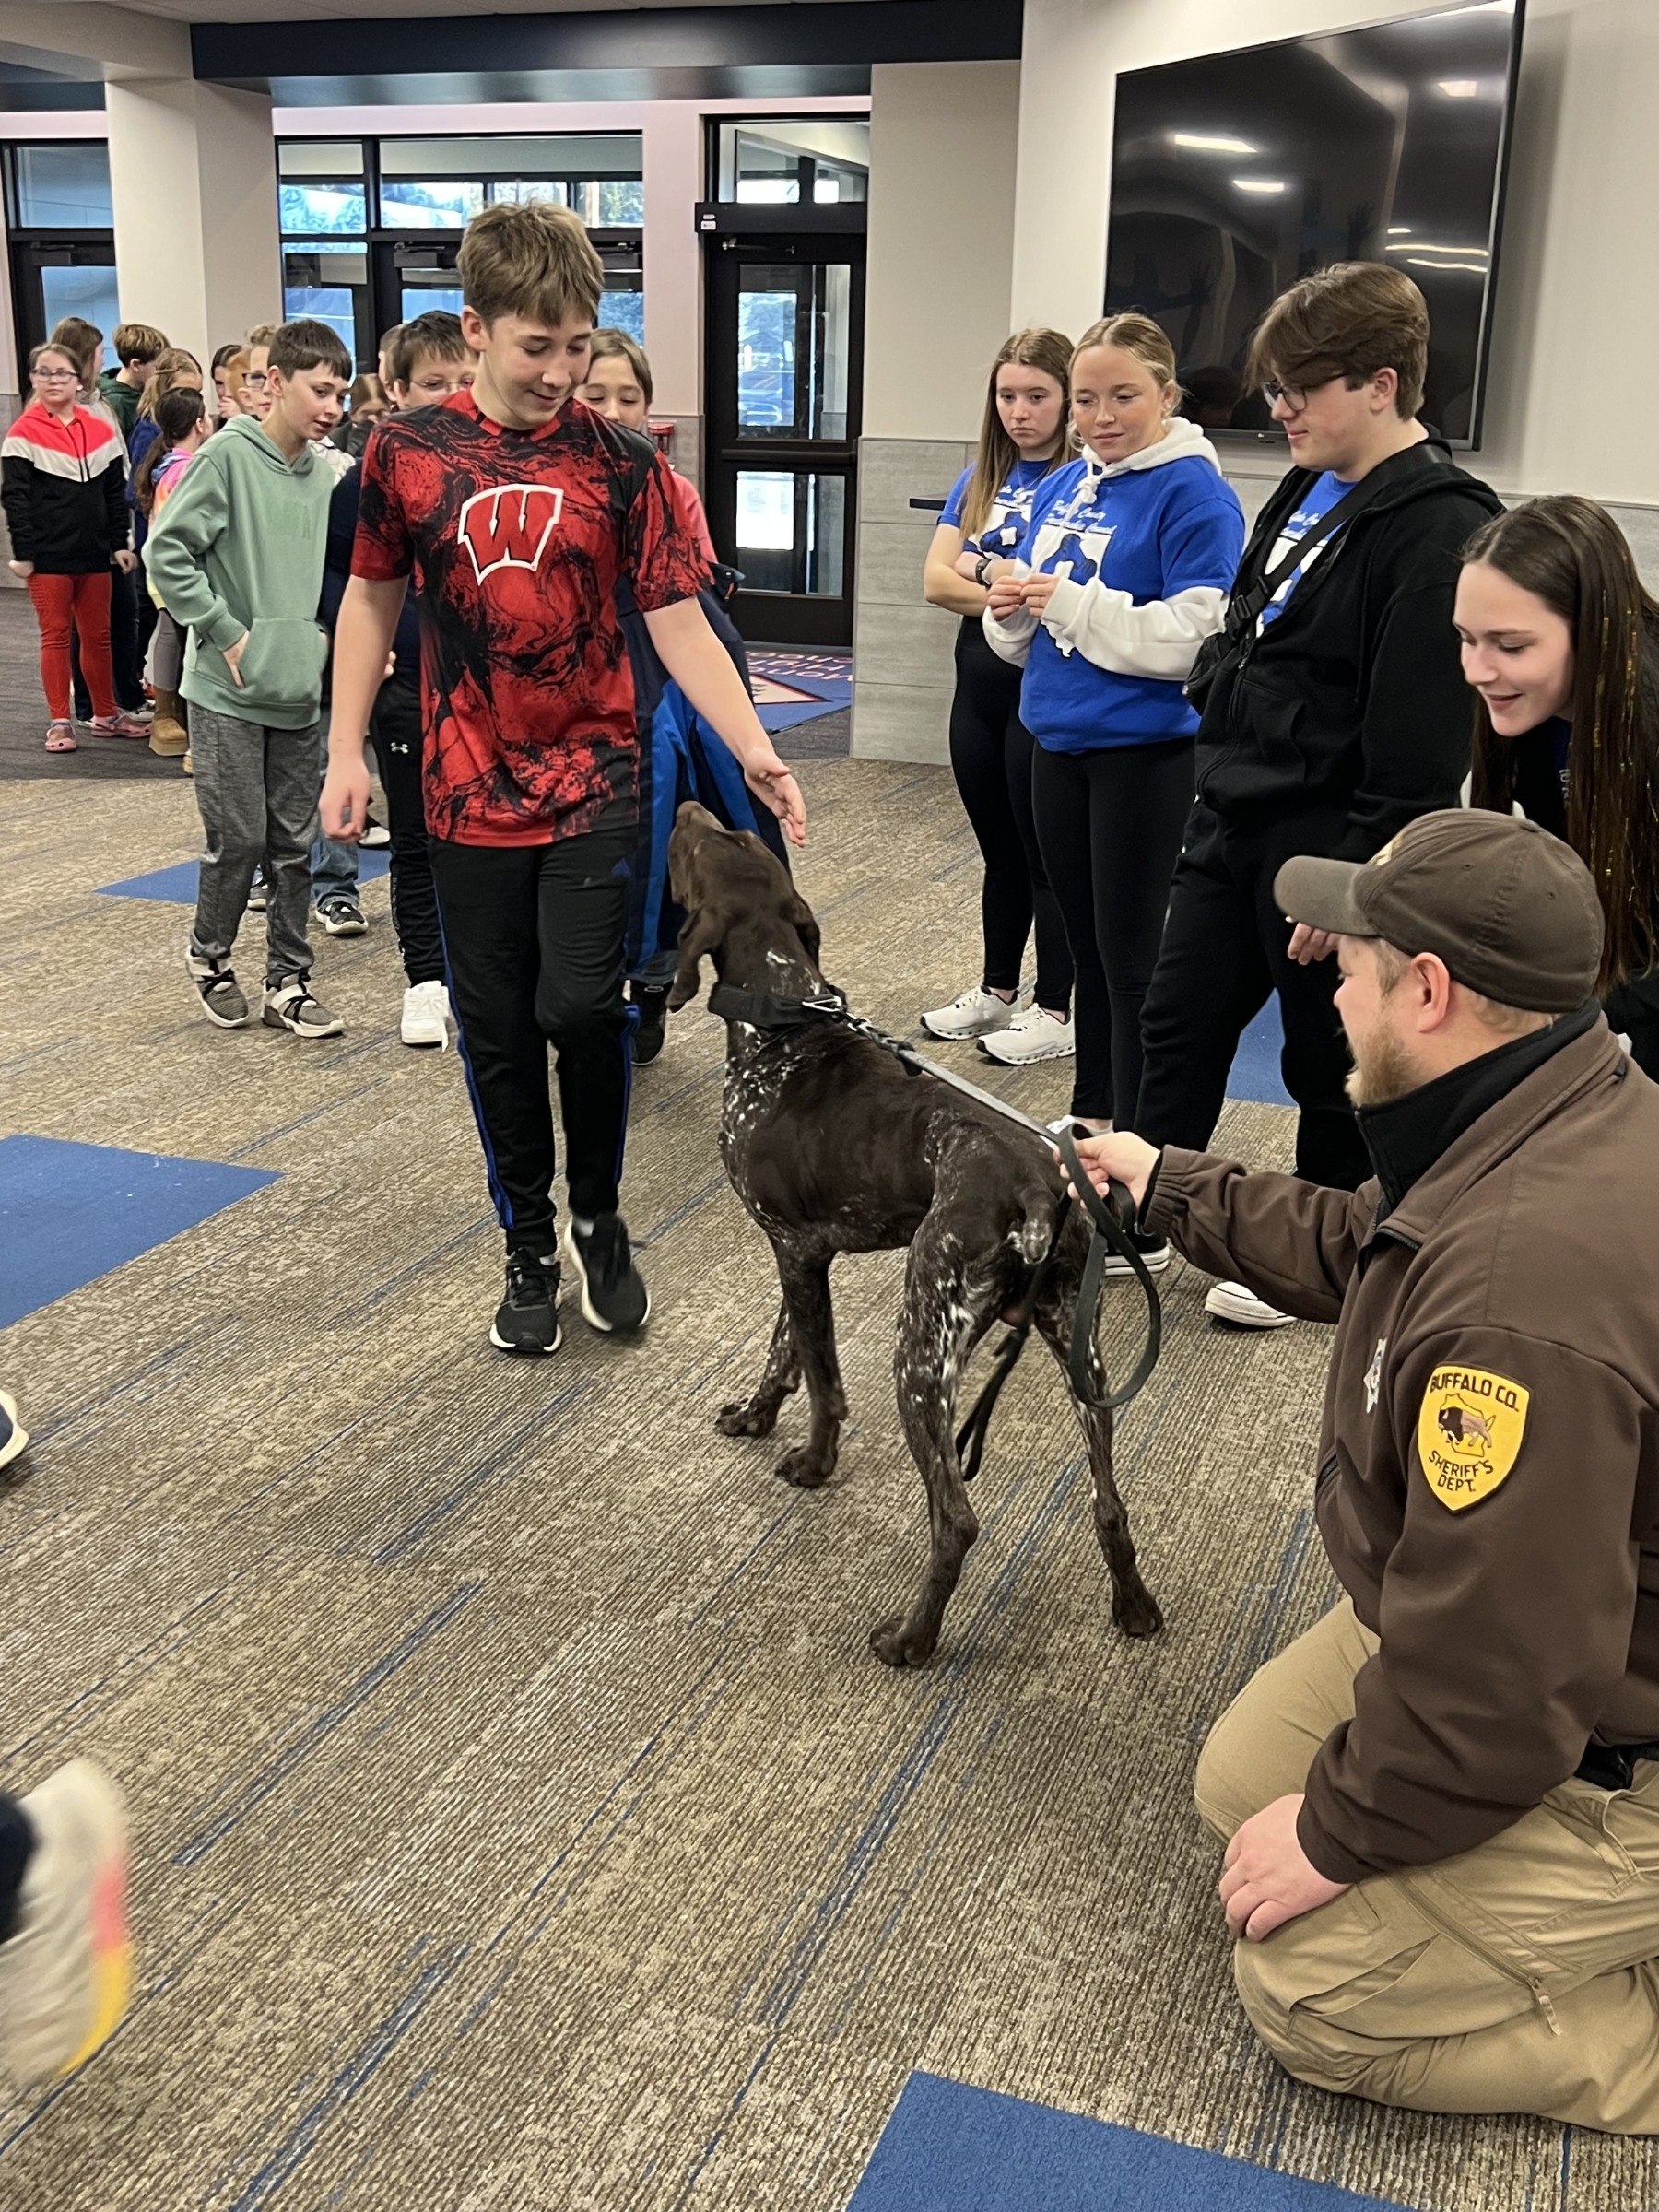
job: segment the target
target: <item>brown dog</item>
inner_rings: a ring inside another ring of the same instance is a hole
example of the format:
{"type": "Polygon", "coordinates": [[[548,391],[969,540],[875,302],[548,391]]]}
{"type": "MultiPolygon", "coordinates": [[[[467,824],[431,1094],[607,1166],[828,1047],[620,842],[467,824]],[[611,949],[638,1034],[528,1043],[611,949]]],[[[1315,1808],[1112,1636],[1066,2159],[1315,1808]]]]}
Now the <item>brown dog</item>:
{"type": "MultiPolygon", "coordinates": [[[[846,1406],[836,1358],[829,1273],[837,1253],[909,1247],[910,1258],[895,1359],[899,1413],[928,1495],[932,1540],[927,1574],[911,1609],[872,1631],[872,1650],[891,1665],[926,1662],[977,1529],[954,1445],[959,1385],[974,1347],[994,1320],[1024,1298],[1054,1237],[1057,1208],[1067,1207],[1033,1319],[1064,1370],[1088,1230],[1050,1157],[1009,1124],[929,1077],[908,1073],[888,1052],[842,1025],[808,1018],[792,1027],[729,1017],[721,1151],[733,1186],[772,1244],[783,1296],[764,1371],[753,1397],[724,1408],[717,1425],[729,1437],[770,1435],[783,1400],[806,1379],[812,1411],[808,1440],[782,1458],[777,1473],[796,1487],[818,1487],[832,1475],[846,1406]]],[[[752,832],[729,832],[698,804],[679,807],[669,852],[671,893],[686,913],[671,1008],[696,998],[704,957],[766,1021],[823,991],[818,924],[783,868],[752,832]]],[[[1095,1530],[1112,1578],[1113,1619],[1131,1636],[1160,1628],[1159,1607],[1143,1584],[1112,1471],[1111,1414],[1075,1402],[1093,1471],[1095,1530]]],[[[1104,1393],[1098,1359],[1091,1387],[1104,1393]]]]}

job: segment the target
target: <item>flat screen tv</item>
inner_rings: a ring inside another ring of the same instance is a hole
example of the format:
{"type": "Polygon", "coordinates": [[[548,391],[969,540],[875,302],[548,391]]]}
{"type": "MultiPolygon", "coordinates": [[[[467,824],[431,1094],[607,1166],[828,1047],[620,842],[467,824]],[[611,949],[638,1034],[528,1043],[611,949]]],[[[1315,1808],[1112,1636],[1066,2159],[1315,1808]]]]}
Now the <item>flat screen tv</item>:
{"type": "Polygon", "coordinates": [[[1144,309],[1170,333],[1190,415],[1208,429],[1277,435],[1260,394],[1243,389],[1249,335],[1271,300],[1298,278],[1339,259],[1374,260],[1403,267],[1424,290],[1432,324],[1423,418],[1455,445],[1478,445],[1510,124],[1522,28],[1522,0],[1492,0],[1353,30],[1255,47],[1122,75],[1117,79],[1105,312],[1144,309]]]}

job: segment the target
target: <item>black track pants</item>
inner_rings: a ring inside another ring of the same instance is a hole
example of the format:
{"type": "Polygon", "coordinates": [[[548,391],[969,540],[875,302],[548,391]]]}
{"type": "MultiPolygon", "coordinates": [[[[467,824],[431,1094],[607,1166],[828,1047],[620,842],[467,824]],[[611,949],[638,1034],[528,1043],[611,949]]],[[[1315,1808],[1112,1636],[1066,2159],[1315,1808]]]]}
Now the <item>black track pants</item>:
{"type": "Polygon", "coordinates": [[[624,937],[637,829],[630,808],[625,818],[581,836],[533,847],[472,847],[433,839],[430,847],[447,960],[450,994],[497,1211],[510,1242],[552,1249],[556,1155],[547,1056],[555,1053],[571,1211],[588,1218],[617,1210],[631,1070],[624,977],[624,937]]]}
{"type": "Polygon", "coordinates": [[[1272,896],[1273,880],[1286,858],[1330,853],[1347,827],[1346,815],[1310,813],[1247,830],[1230,824],[1200,803],[1194,806],[1171,891],[1163,945],[1143,1012],[1144,1076],[1133,1127],[1150,1143],[1206,1150],[1224,1101],[1226,1080],[1241,1035],[1275,990],[1278,993],[1285,1039],[1281,1065],[1285,1085],[1300,1109],[1295,1172],[1328,1188],[1355,1189],[1373,1171],[1345,1090],[1350,1058],[1333,1000],[1339,979],[1335,957],[1300,967],[1287,957],[1291,927],[1272,896]]]}
{"type": "Polygon", "coordinates": [[[1045,870],[1031,813],[1031,736],[1018,717],[1022,671],[1001,660],[987,644],[977,621],[963,621],[956,645],[956,685],[949,719],[950,757],[955,779],[985,865],[982,902],[984,950],[983,984],[1000,991],[1014,990],[1020,979],[1027,938],[1035,924],[1037,967],[1035,999],[1038,1006],[1063,1013],[1071,1003],[1072,966],[1061,913],[1045,870]]]}
{"type": "Polygon", "coordinates": [[[410,985],[444,980],[445,966],[422,794],[423,737],[418,681],[395,674],[382,686],[369,724],[386,801],[391,844],[389,859],[391,908],[401,957],[410,985]]]}
{"type": "Polygon", "coordinates": [[[1091,1118],[1118,1118],[1125,1127],[1141,1082],[1141,1006],[1156,964],[1171,882],[1193,795],[1194,745],[1189,738],[1065,754],[1035,748],[1032,793],[1037,830],[1051,882],[1063,913],[1076,970],[1076,1054],[1071,1112],[1091,1118]]]}

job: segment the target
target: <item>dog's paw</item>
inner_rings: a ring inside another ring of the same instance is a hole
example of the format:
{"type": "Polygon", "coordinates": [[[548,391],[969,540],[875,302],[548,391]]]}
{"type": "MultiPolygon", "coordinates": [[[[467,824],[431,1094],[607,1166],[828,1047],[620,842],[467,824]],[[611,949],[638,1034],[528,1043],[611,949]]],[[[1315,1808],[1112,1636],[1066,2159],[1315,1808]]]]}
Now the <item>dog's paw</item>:
{"type": "Polygon", "coordinates": [[[894,1667],[916,1667],[927,1664],[934,1655],[936,1640],[910,1629],[907,1617],[901,1615],[880,1624],[869,1633],[869,1646],[875,1655],[886,1665],[894,1667]]]}
{"type": "Polygon", "coordinates": [[[1143,1589],[1128,1594],[1113,1592],[1112,1615],[1115,1625],[1126,1635],[1133,1638],[1150,1636],[1160,1631],[1164,1624],[1160,1609],[1149,1592],[1143,1589]]]}
{"type": "Polygon", "coordinates": [[[826,1459],[817,1453],[808,1446],[801,1446],[791,1451],[779,1462],[775,1471],[778,1477],[792,1487],[803,1488],[818,1488],[827,1483],[833,1470],[833,1458],[826,1459]]]}
{"type": "Polygon", "coordinates": [[[778,1407],[767,1407],[757,1401],[736,1401],[724,1406],[716,1418],[715,1425],[719,1433],[729,1438],[760,1438],[770,1435],[775,1428],[778,1417],[778,1407]]]}

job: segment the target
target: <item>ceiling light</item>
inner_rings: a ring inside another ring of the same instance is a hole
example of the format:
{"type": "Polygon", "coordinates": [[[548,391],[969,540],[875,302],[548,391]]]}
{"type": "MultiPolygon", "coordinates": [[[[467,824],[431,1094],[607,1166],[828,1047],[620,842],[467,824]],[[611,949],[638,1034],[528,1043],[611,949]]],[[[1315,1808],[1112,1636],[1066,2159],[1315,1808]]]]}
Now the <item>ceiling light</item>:
{"type": "Polygon", "coordinates": [[[1488,273],[1484,263],[1445,260],[1434,260],[1408,255],[1405,265],[1431,270],[1478,274],[1484,276],[1488,273]]]}
{"type": "Polygon", "coordinates": [[[1385,251],[1457,256],[1465,259],[1477,258],[1483,262],[1488,258],[1488,250],[1466,244],[1440,244],[1414,241],[1407,246],[1388,246],[1385,251]]]}
{"type": "Polygon", "coordinates": [[[1230,135],[1175,132],[1171,135],[1173,145],[1186,149],[1238,156],[1253,155],[1258,150],[1254,145],[1230,135]]]}
{"type": "Polygon", "coordinates": [[[1403,225],[1389,226],[1388,236],[1410,236],[1410,227],[1403,225]]]}
{"type": "Polygon", "coordinates": [[[1436,89],[1449,99],[1472,99],[1478,96],[1480,89],[1479,80],[1472,78],[1449,78],[1437,81],[1436,89]]]}
{"type": "Polygon", "coordinates": [[[1265,195],[1275,195],[1282,194],[1288,189],[1286,180],[1277,180],[1233,178],[1231,182],[1235,189],[1244,193],[1265,195]]]}

